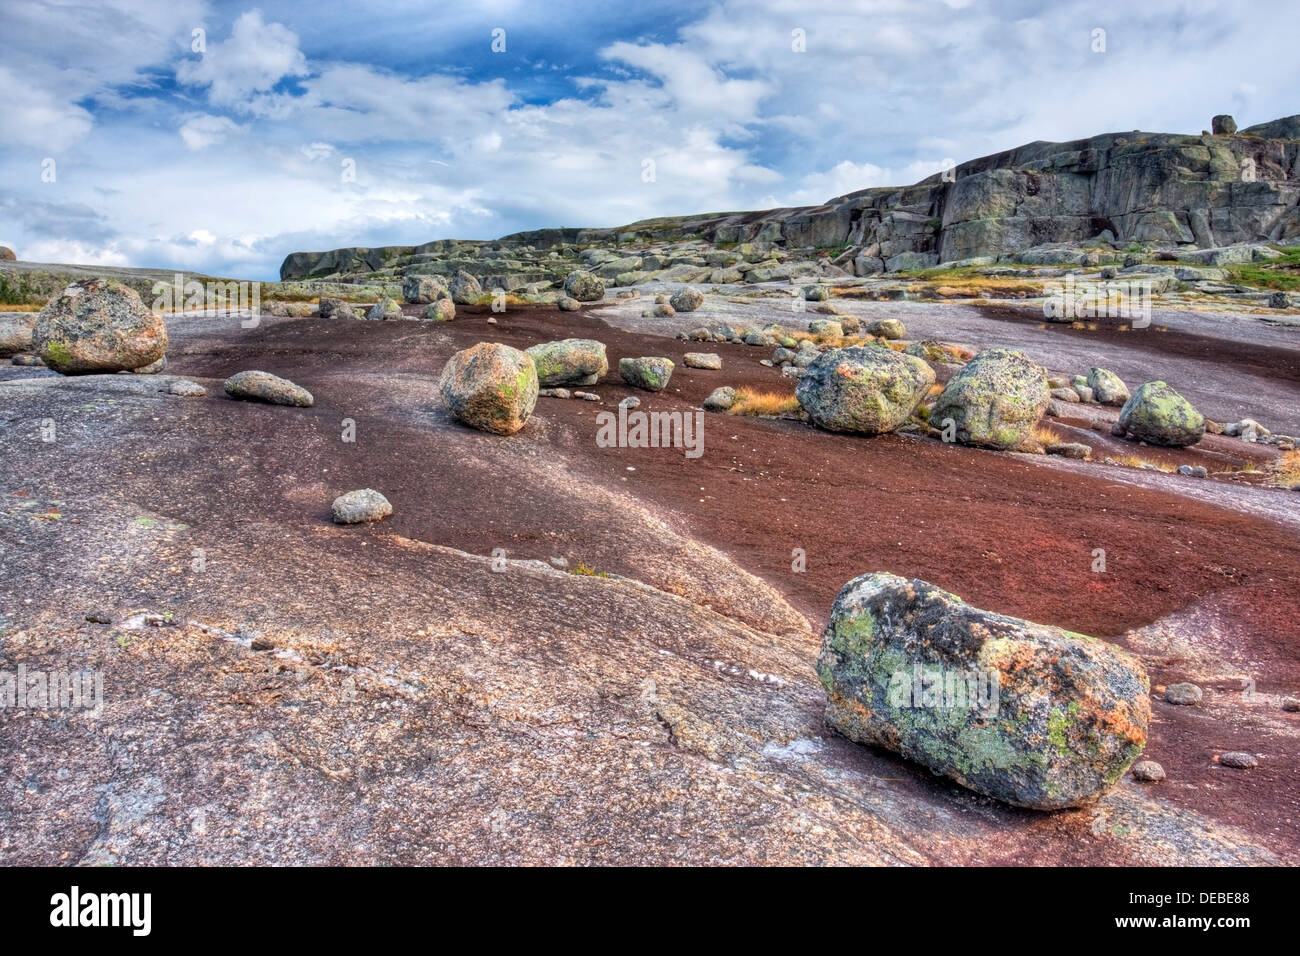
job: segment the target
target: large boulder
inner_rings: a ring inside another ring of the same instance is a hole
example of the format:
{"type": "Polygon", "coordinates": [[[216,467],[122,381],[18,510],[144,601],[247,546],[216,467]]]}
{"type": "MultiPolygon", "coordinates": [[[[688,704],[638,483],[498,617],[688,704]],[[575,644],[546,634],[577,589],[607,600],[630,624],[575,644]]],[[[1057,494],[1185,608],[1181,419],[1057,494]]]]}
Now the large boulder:
{"type": "Polygon", "coordinates": [[[322,296],[319,301],[318,313],[321,318],[330,318],[349,319],[357,317],[351,304],[340,298],[322,296]]]}
{"type": "Polygon", "coordinates": [[[408,275],[402,281],[402,294],[405,301],[412,304],[427,304],[432,303],[442,298],[450,297],[450,293],[439,277],[426,275],[408,275]]]}
{"type": "Polygon", "coordinates": [[[32,335],[32,347],[50,368],[64,374],[107,373],[135,369],[150,365],[165,356],[168,340],[166,326],[161,316],[149,310],[134,290],[113,281],[95,279],[69,286],[47,303],[37,318],[32,335]]]}
{"type": "Polygon", "coordinates": [[[1136,440],[1167,447],[1185,447],[1199,442],[1204,435],[1205,421],[1202,415],[1183,397],[1163,381],[1155,381],[1142,384],[1122,407],[1116,427],[1136,440]]]}
{"type": "Polygon", "coordinates": [[[696,289],[689,287],[685,287],[673,293],[668,302],[676,312],[693,312],[700,308],[705,300],[704,295],[696,289]]]}
{"type": "Polygon", "coordinates": [[[603,300],[605,292],[604,282],[600,277],[590,272],[574,271],[567,276],[563,288],[566,295],[580,302],[590,302],[603,300]]]}
{"type": "Polygon", "coordinates": [[[595,385],[598,379],[609,371],[605,344],[595,340],[575,338],[535,345],[525,350],[535,361],[540,387],[550,387],[568,385],[595,385]]]}
{"type": "Polygon", "coordinates": [[[401,320],[405,318],[400,305],[396,300],[390,297],[385,297],[376,303],[368,312],[368,319],[377,321],[386,320],[401,320]]]}
{"type": "Polygon", "coordinates": [[[629,357],[620,359],[619,368],[620,375],[627,384],[650,391],[660,391],[666,388],[675,367],[674,363],[666,357],[629,357]]]}
{"type": "Polygon", "coordinates": [[[934,372],[925,361],[883,347],[867,346],[830,350],[810,362],[796,389],[796,397],[815,425],[831,431],[876,434],[892,431],[906,421],[924,398],[934,381],[934,372]]]}
{"type": "Polygon", "coordinates": [[[456,273],[449,285],[449,290],[454,304],[461,305],[474,304],[483,294],[483,290],[477,278],[462,270],[456,273]]]}
{"type": "Polygon", "coordinates": [[[1085,386],[1092,391],[1093,398],[1100,404],[1118,406],[1123,406],[1130,397],[1129,389],[1118,375],[1108,370],[1097,367],[1089,368],[1085,386]]]}
{"type": "Polygon", "coordinates": [[[1237,131],[1238,127],[1233,117],[1227,114],[1222,114],[1212,117],[1211,132],[1215,135],[1234,135],[1237,131]]]}
{"type": "Polygon", "coordinates": [[[826,720],[850,740],[894,751],[975,791],[1017,806],[1047,810],[1092,802],[1120,778],[1145,747],[1150,716],[1149,681],[1139,660],[1109,643],[1053,627],[981,610],[926,582],[878,572],[850,580],[835,600],[816,667],[828,696],[826,720]]]}
{"type": "Polygon", "coordinates": [[[426,306],[423,315],[424,321],[452,321],[455,317],[455,306],[452,298],[440,298],[426,306]]]}
{"type": "Polygon", "coordinates": [[[6,357],[18,353],[26,353],[32,349],[32,335],[36,317],[28,313],[0,314],[0,357],[6,357]]]}
{"type": "Polygon", "coordinates": [[[311,407],[314,403],[314,398],[310,392],[289,380],[264,371],[256,370],[238,372],[224,382],[224,391],[230,397],[237,400],[254,401],[293,407],[311,407]]]}
{"type": "Polygon", "coordinates": [[[13,250],[6,246],[0,246],[0,261],[16,261],[17,257],[13,250]]]}
{"type": "Polygon", "coordinates": [[[536,367],[532,357],[524,352],[502,344],[484,342],[455,353],[448,361],[441,375],[439,387],[444,403],[454,418],[473,428],[500,435],[510,435],[522,428],[535,408],[539,387],[536,367]]]}
{"type": "Polygon", "coordinates": [[[931,410],[929,421],[935,428],[944,428],[946,419],[953,419],[956,438],[960,443],[1002,450],[1027,448],[1033,445],[1032,430],[1046,410],[1051,398],[1045,370],[1018,351],[1003,349],[989,349],[981,352],[948,381],[931,410]]]}

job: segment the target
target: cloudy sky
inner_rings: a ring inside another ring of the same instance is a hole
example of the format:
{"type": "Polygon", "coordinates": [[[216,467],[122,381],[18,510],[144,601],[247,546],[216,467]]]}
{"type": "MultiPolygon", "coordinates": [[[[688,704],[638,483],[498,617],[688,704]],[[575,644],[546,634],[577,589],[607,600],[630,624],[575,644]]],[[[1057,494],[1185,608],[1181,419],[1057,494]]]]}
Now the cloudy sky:
{"type": "Polygon", "coordinates": [[[4,0],[0,5],[0,239],[26,260],[162,267],[273,279],[285,254],[297,250],[489,237],[542,226],[611,226],[657,215],[808,204],[868,186],[911,183],[943,166],[1038,139],[1063,140],[1116,130],[1200,132],[1217,112],[1232,112],[1242,126],[1300,112],[1299,3],[1251,2],[908,0],[751,0],[675,3],[550,0],[364,4],[360,2],[234,3],[193,0],[4,0]]]}

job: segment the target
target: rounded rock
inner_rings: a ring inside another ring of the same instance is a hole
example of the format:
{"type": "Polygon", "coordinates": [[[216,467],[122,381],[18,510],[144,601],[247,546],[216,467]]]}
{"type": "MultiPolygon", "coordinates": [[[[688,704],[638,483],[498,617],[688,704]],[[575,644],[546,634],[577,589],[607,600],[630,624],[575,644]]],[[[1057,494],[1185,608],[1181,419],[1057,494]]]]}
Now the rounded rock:
{"type": "Polygon", "coordinates": [[[391,505],[384,495],[372,489],[362,489],[349,492],[339,496],[332,503],[332,515],[334,522],[341,524],[352,524],[378,521],[392,514],[393,510],[391,505]]]}
{"type": "Polygon", "coordinates": [[[224,391],[230,397],[237,400],[257,401],[271,404],[294,407],[311,407],[314,403],[314,398],[310,392],[289,380],[258,369],[238,372],[224,382],[224,391]]]}
{"type": "Polygon", "coordinates": [[[820,355],[803,350],[796,356],[795,365],[806,364],[807,372],[796,387],[796,397],[814,425],[830,431],[873,435],[893,431],[912,415],[934,382],[934,372],[924,361],[883,347],[867,346],[831,350],[820,355]]]}
{"type": "Polygon", "coordinates": [[[50,368],[66,375],[127,371],[148,366],[165,357],[168,338],[165,324],[161,316],[149,310],[135,291],[112,281],[96,279],[70,286],[49,301],[38,316],[32,332],[32,348],[50,368]]]}
{"type": "Polygon", "coordinates": [[[498,435],[510,435],[520,430],[526,423],[536,404],[539,388],[537,370],[533,358],[524,352],[502,344],[483,342],[451,355],[439,379],[439,389],[444,403],[454,418],[473,428],[498,435]]]}

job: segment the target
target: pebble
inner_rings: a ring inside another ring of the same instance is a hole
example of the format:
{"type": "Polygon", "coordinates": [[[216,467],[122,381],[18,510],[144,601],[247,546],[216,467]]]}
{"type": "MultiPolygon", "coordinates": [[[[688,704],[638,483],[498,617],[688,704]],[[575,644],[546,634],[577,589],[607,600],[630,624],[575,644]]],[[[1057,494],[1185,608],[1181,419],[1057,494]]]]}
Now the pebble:
{"type": "Polygon", "coordinates": [[[193,381],[185,380],[180,380],[173,383],[168,390],[170,394],[183,397],[200,397],[206,395],[206,388],[193,381]]]}
{"type": "Polygon", "coordinates": [[[388,500],[380,493],[372,489],[361,489],[341,495],[334,500],[332,506],[333,521],[340,524],[351,524],[381,520],[392,514],[393,510],[388,500]]]}
{"type": "Polygon", "coordinates": [[[1208,469],[1204,466],[1180,465],[1178,468],[1178,473],[1185,476],[1197,478],[1206,478],[1208,475],[1208,469]]]}
{"type": "Polygon", "coordinates": [[[1200,703],[1203,695],[1200,687],[1194,684],[1185,682],[1170,685],[1166,688],[1165,695],[1166,702],[1177,705],[1192,705],[1200,703]]]}
{"type": "Polygon", "coordinates": [[[640,398],[635,396],[628,396],[619,402],[620,407],[631,409],[637,408],[641,403],[640,398]]]}
{"type": "Polygon", "coordinates": [[[1292,697],[1287,697],[1282,700],[1282,710],[1286,712],[1300,712],[1300,698],[1292,697]]]}
{"type": "Polygon", "coordinates": [[[1135,780],[1143,782],[1160,782],[1166,778],[1165,770],[1159,763],[1149,760],[1143,760],[1136,763],[1131,770],[1131,774],[1135,780]]]}
{"type": "Polygon", "coordinates": [[[1221,765],[1236,769],[1250,769],[1258,766],[1258,761],[1253,755],[1243,752],[1228,752],[1222,754],[1219,759],[1221,765]]]}

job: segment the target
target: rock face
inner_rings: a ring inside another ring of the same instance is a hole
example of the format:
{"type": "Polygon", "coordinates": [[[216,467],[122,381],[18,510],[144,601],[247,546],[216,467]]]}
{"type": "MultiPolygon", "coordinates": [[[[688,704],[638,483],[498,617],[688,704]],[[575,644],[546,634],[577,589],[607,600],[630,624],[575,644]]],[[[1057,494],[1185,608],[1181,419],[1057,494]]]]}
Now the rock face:
{"type": "Polygon", "coordinates": [[[1102,368],[1094,367],[1089,369],[1086,381],[1086,387],[1092,391],[1093,398],[1098,402],[1106,405],[1123,406],[1130,397],[1129,389],[1120,377],[1114,373],[1102,368]]]}
{"type": "Polygon", "coordinates": [[[441,280],[437,277],[424,275],[408,275],[402,281],[402,292],[405,302],[413,304],[426,304],[431,303],[441,298],[450,296],[449,292],[441,280]]]}
{"type": "Polygon", "coordinates": [[[501,435],[512,435],[523,427],[535,407],[539,386],[536,366],[530,355],[505,345],[485,342],[454,354],[448,361],[441,375],[439,387],[445,405],[456,420],[479,430],[501,435]]]}
{"type": "Polygon", "coordinates": [[[545,387],[568,385],[593,385],[609,371],[605,345],[599,341],[587,339],[568,339],[560,341],[545,343],[530,347],[526,351],[533,359],[536,366],[539,385],[545,387]]]}
{"type": "Polygon", "coordinates": [[[588,272],[574,271],[568,275],[564,283],[564,290],[567,295],[579,302],[590,302],[603,300],[605,292],[604,282],[599,276],[588,272]]]}
{"type": "Polygon", "coordinates": [[[392,506],[385,496],[372,489],[361,489],[340,495],[332,502],[332,517],[335,522],[341,524],[352,524],[378,521],[392,514],[392,506]]]}
{"type": "Polygon", "coordinates": [[[619,372],[624,381],[631,386],[652,391],[661,391],[667,386],[675,366],[671,360],[661,357],[641,357],[620,359],[619,372]]]}
{"type": "Polygon", "coordinates": [[[1205,421],[1202,415],[1183,397],[1163,381],[1145,382],[1122,407],[1116,428],[1124,430],[1135,440],[1168,447],[1185,447],[1199,442],[1204,435],[1205,421]]]}
{"type": "Polygon", "coordinates": [[[868,346],[836,349],[824,353],[809,364],[796,389],[796,397],[814,424],[827,430],[873,435],[891,431],[905,422],[918,406],[934,381],[934,372],[923,360],[885,348],[868,346]]]}
{"type": "Polygon", "coordinates": [[[990,349],[980,352],[950,380],[936,401],[930,415],[930,423],[940,429],[950,417],[955,424],[957,440],[962,443],[1001,450],[1027,448],[1032,444],[1031,431],[1045,411],[1051,398],[1044,369],[1016,350],[990,349]]]}
{"type": "Polygon", "coordinates": [[[1113,645],[1057,628],[983,611],[926,582],[881,573],[864,575],[848,583],[835,600],[816,667],[828,697],[826,720],[848,739],[892,750],[975,791],[1018,806],[1046,810],[1075,806],[1092,801],[1120,778],[1145,747],[1150,716],[1149,681],[1139,660],[1113,645]]]}
{"type": "Polygon", "coordinates": [[[705,301],[704,295],[694,288],[686,287],[675,292],[669,299],[668,304],[677,312],[693,312],[700,308],[705,301]]]}
{"type": "Polygon", "coordinates": [[[314,398],[307,390],[286,379],[264,371],[250,370],[237,373],[226,380],[224,384],[224,392],[233,399],[265,402],[271,404],[298,407],[311,407],[314,403],[314,398]]]}
{"type": "Polygon", "coordinates": [[[150,311],[135,291],[110,281],[92,280],[85,283],[71,285],[48,302],[37,318],[32,334],[32,348],[50,368],[64,374],[107,373],[146,367],[164,357],[168,341],[166,327],[161,316],[150,311]]]}

